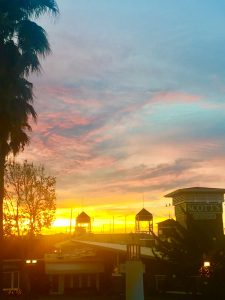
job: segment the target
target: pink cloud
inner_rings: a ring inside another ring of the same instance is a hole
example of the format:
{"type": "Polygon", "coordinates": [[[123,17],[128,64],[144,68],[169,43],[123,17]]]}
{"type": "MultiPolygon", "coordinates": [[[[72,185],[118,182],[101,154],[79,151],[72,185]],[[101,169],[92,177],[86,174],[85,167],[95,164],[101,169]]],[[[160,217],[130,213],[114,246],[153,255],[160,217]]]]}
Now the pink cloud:
{"type": "MultiPolygon", "coordinates": [[[[119,196],[124,194],[137,195],[143,192],[149,192],[149,197],[159,191],[169,190],[175,186],[204,184],[204,181],[213,184],[213,175],[219,170],[220,174],[223,172],[219,162],[215,162],[215,166],[209,166],[212,161],[211,154],[220,148],[220,142],[205,139],[197,140],[184,135],[184,129],[178,126],[164,130],[152,128],[152,132],[134,130],[141,127],[143,108],[148,105],[152,107],[159,104],[188,103],[194,103],[200,100],[199,96],[177,92],[159,93],[136,102],[127,99],[123,102],[110,103],[102,110],[105,100],[85,99],[76,95],[76,89],[46,86],[39,93],[40,103],[39,107],[40,112],[38,124],[34,131],[31,145],[21,157],[43,163],[58,177],[60,195],[68,195],[65,197],[84,194],[97,197],[101,194],[119,196]],[[197,159],[188,166],[184,162],[180,170],[178,163],[173,166],[174,161],[190,158],[197,159]],[[210,156],[209,163],[204,161],[210,156]],[[202,159],[202,164],[197,161],[202,159]]],[[[223,157],[220,162],[224,162],[223,157]]]]}
{"type": "Polygon", "coordinates": [[[193,103],[199,101],[201,98],[201,96],[184,93],[174,91],[176,92],[159,92],[152,96],[152,97],[145,99],[147,100],[133,102],[129,104],[122,108],[122,113],[126,114],[127,113],[137,112],[138,111],[147,105],[154,105],[157,103],[169,104],[178,103],[193,103]]]}
{"type": "Polygon", "coordinates": [[[54,99],[54,105],[52,105],[52,110],[56,109],[60,102],[65,104],[65,109],[67,106],[67,110],[70,106],[74,109],[75,106],[83,107],[96,108],[94,109],[100,108],[104,105],[99,100],[92,98],[88,98],[84,97],[82,98],[79,96],[81,92],[80,89],[64,87],[62,86],[49,85],[45,85],[41,84],[37,89],[38,98],[39,106],[46,105],[49,101],[49,99],[54,99]],[[57,99],[57,102],[55,102],[55,99],[57,99]]]}
{"type": "Polygon", "coordinates": [[[180,92],[160,92],[153,96],[152,101],[156,103],[158,102],[169,103],[192,103],[200,100],[201,98],[201,96],[189,94],[184,93],[180,92]]]}
{"type": "Polygon", "coordinates": [[[75,112],[51,112],[47,113],[43,113],[39,115],[37,124],[33,126],[34,136],[39,136],[41,140],[44,137],[48,137],[53,134],[55,133],[62,134],[63,130],[70,129],[76,130],[73,128],[79,127],[86,126],[92,123],[92,119],[81,115],[75,112]]]}
{"type": "Polygon", "coordinates": [[[91,119],[84,117],[77,113],[70,112],[54,112],[50,113],[42,113],[39,118],[40,127],[38,127],[38,130],[46,128],[54,128],[52,127],[65,128],[63,129],[75,127],[77,125],[87,125],[91,123],[91,119]]]}

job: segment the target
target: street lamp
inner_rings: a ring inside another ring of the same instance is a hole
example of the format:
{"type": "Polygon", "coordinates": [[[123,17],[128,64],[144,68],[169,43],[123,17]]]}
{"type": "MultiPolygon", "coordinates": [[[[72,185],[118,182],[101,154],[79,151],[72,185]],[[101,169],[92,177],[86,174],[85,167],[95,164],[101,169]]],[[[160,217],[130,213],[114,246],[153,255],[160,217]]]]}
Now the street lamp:
{"type": "Polygon", "coordinates": [[[203,265],[205,268],[209,268],[211,265],[210,261],[204,261],[203,265]]]}
{"type": "Polygon", "coordinates": [[[31,264],[29,265],[33,264],[37,264],[37,260],[35,259],[27,259],[26,262],[26,264],[31,264]]]}

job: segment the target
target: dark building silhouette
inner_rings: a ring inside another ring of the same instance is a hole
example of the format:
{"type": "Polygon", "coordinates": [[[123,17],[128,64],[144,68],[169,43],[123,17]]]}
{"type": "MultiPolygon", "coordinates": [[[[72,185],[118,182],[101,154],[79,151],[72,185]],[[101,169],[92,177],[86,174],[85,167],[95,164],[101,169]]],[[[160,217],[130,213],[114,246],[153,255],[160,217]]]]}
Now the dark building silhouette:
{"type": "Polygon", "coordinates": [[[106,275],[105,272],[105,262],[103,256],[98,254],[96,250],[90,246],[77,243],[73,240],[67,240],[56,245],[57,250],[53,253],[46,254],[44,259],[45,263],[45,272],[49,282],[50,288],[49,293],[55,295],[65,294],[72,295],[82,293],[89,294],[91,299],[91,294],[97,292],[104,287],[103,280],[106,275]]]}
{"type": "Polygon", "coordinates": [[[76,224],[75,233],[81,234],[84,233],[91,232],[91,218],[83,211],[77,216],[76,220],[76,224]]]}
{"type": "Polygon", "coordinates": [[[136,215],[135,220],[135,232],[138,233],[145,233],[150,234],[153,230],[153,215],[148,211],[144,208],[136,215]]]}
{"type": "Polygon", "coordinates": [[[224,236],[223,225],[223,221],[222,217],[223,211],[222,205],[224,198],[225,189],[217,188],[192,187],[190,188],[185,188],[176,190],[164,196],[167,197],[171,197],[175,207],[175,211],[176,221],[180,223],[184,227],[189,230],[189,229],[198,228],[199,232],[203,232],[207,234],[210,238],[214,239],[220,238],[224,236]]]}
{"type": "Polygon", "coordinates": [[[162,239],[166,239],[171,236],[172,236],[174,232],[176,229],[176,221],[173,219],[168,219],[158,223],[158,236],[162,239]]]}

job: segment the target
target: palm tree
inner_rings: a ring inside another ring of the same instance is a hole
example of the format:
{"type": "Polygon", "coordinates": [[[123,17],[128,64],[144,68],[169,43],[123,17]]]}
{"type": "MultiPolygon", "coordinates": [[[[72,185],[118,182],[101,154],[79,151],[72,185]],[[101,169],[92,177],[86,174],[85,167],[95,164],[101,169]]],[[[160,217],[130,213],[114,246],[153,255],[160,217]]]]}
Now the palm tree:
{"type": "Polygon", "coordinates": [[[29,141],[28,133],[31,129],[29,122],[31,118],[36,119],[36,113],[32,105],[33,99],[33,85],[27,79],[32,72],[41,72],[40,58],[45,56],[50,53],[50,48],[45,30],[34,21],[45,13],[55,16],[59,13],[58,7],[55,0],[0,0],[0,293],[2,290],[2,263],[3,255],[2,251],[3,235],[3,210],[4,188],[4,173],[7,156],[11,153],[15,155],[20,152],[29,141]]]}

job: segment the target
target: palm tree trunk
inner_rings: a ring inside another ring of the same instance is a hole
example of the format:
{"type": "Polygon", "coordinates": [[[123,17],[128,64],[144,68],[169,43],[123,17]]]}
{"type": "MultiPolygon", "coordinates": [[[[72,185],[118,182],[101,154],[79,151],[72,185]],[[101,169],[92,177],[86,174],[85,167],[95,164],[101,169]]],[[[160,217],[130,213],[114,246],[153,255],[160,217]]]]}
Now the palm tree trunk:
{"type": "Polygon", "coordinates": [[[4,190],[4,174],[6,157],[5,156],[0,146],[0,299],[3,299],[3,253],[4,249],[3,242],[3,208],[4,190]]]}

